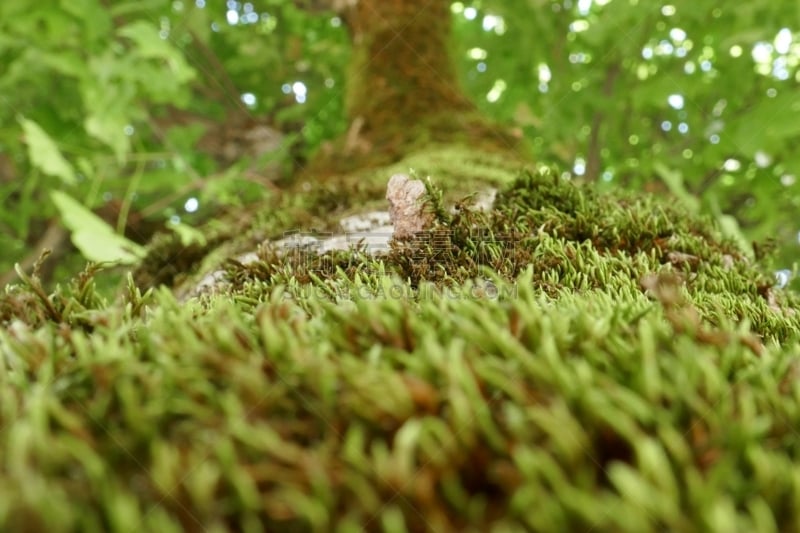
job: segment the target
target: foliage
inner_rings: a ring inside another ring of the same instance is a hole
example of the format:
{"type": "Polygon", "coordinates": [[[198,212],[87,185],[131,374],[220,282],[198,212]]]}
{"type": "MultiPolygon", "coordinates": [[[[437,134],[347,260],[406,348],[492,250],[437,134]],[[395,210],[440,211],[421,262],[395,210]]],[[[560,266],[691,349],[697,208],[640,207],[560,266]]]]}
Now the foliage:
{"type": "Polygon", "coordinates": [[[469,2],[454,4],[462,42],[469,46],[465,81],[487,112],[520,125],[528,136],[533,137],[543,161],[559,161],[572,168],[571,175],[599,183],[691,195],[701,200],[696,206],[706,212],[735,214],[750,239],[775,237],[785,245],[784,262],[796,259],[797,226],[788,215],[798,209],[800,116],[796,84],[800,81],[800,45],[796,3],[789,1],[755,1],[740,10],[739,4],[715,5],[687,0],[668,2],[627,1],[529,2],[528,1],[484,2],[477,11],[469,11],[469,2]]]}
{"type": "MultiPolygon", "coordinates": [[[[0,62],[7,66],[0,77],[0,198],[0,247],[7,251],[0,269],[8,269],[40,235],[46,218],[58,215],[46,191],[59,188],[88,207],[117,206],[107,222],[133,239],[145,240],[151,234],[130,222],[136,213],[160,223],[169,218],[191,222],[198,217],[183,206],[190,197],[199,200],[199,216],[211,215],[215,206],[245,202],[265,195],[264,179],[250,172],[247,149],[236,152],[234,166],[218,157],[222,147],[248,143],[240,135],[253,121],[296,134],[270,157],[296,167],[325,140],[344,130],[342,92],[349,49],[342,19],[331,15],[307,12],[284,0],[165,2],[118,2],[107,7],[98,0],[71,2],[7,0],[0,9],[0,62]]],[[[564,164],[576,179],[675,193],[688,204],[719,216],[734,214],[748,239],[776,238],[783,246],[782,267],[796,259],[796,224],[788,214],[798,209],[798,128],[800,113],[795,98],[799,59],[795,2],[758,0],[744,6],[712,6],[687,0],[664,4],[631,0],[487,1],[452,3],[459,41],[456,49],[465,88],[489,115],[518,127],[535,143],[539,159],[564,164]]]]}
{"type": "Polygon", "coordinates": [[[98,212],[108,205],[115,206],[107,223],[141,243],[150,235],[131,223],[134,213],[160,221],[198,218],[183,207],[187,199],[196,198],[208,217],[220,203],[238,205],[264,195],[263,179],[246,174],[244,163],[228,171],[213,158],[228,141],[224,137],[237,127],[225,128],[224,121],[251,113],[268,124],[289,130],[302,118],[296,111],[309,110],[334,129],[327,130],[307,119],[300,138],[313,146],[337,127],[338,102],[310,96],[305,107],[289,106],[280,85],[295,78],[320,86],[327,79],[340,85],[346,51],[342,29],[331,29],[327,18],[312,18],[282,1],[263,2],[255,21],[237,26],[227,25],[221,3],[203,8],[181,2],[119,2],[108,8],[97,0],[76,3],[47,1],[32,8],[28,2],[12,0],[0,6],[0,62],[7,67],[0,77],[0,197],[5,205],[0,210],[0,246],[5,250],[0,269],[10,268],[40,236],[43,224],[58,213],[47,192],[56,188],[98,212]],[[321,49],[326,49],[327,63],[312,62],[321,49]],[[257,102],[247,107],[241,96],[248,91],[257,102]],[[211,133],[205,144],[215,146],[206,152],[195,146],[211,133]]]}

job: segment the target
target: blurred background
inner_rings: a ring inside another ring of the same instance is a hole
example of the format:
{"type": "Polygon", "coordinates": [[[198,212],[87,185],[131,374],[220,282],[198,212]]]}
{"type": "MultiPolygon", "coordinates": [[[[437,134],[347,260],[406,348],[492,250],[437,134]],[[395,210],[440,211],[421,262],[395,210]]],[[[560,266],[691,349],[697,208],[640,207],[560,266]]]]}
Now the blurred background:
{"type": "MultiPolygon", "coordinates": [[[[229,210],[271,194],[324,143],[346,130],[343,89],[351,46],[344,20],[325,8],[336,1],[236,0],[2,0],[0,14],[0,282],[12,281],[14,262],[30,267],[42,246],[53,248],[56,259],[46,274],[58,281],[81,269],[86,259],[134,261],[141,250],[134,247],[165,228],[193,239],[192,226],[222,210],[229,210]]],[[[773,266],[780,284],[788,284],[800,254],[800,69],[800,3],[795,0],[752,0],[745,2],[618,0],[479,0],[453,2],[454,50],[464,89],[486,114],[522,133],[533,144],[535,160],[558,165],[570,179],[670,196],[688,209],[716,218],[728,234],[759,254],[766,248],[777,249],[773,266]]]]}

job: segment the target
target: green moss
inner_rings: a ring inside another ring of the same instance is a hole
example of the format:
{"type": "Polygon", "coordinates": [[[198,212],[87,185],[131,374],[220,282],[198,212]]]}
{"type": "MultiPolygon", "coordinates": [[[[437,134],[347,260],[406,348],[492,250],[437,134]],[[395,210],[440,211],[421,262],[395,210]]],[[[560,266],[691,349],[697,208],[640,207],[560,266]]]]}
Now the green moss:
{"type": "Polygon", "coordinates": [[[677,208],[665,206],[652,197],[621,194],[601,196],[563,180],[554,172],[544,168],[537,173],[525,172],[499,192],[494,210],[486,213],[470,209],[467,201],[453,214],[441,214],[435,226],[412,239],[394,243],[388,254],[372,257],[365,253],[337,252],[319,256],[313,251],[278,256],[270,252],[251,265],[230,265],[229,272],[236,282],[232,290],[241,290],[254,300],[263,299],[275,286],[297,280],[304,283],[317,283],[325,295],[349,294],[342,277],[354,283],[357,278],[388,274],[397,276],[414,292],[424,281],[451,287],[491,275],[512,283],[524,270],[533,269],[533,284],[544,293],[555,295],[567,289],[580,293],[595,291],[641,291],[641,281],[647,274],[670,272],[680,276],[685,290],[704,319],[726,316],[739,321],[747,319],[759,334],[788,339],[799,321],[791,310],[775,311],[797,302],[793,296],[772,289],[774,282],[770,274],[749,260],[709,222],[677,208]]]}
{"type": "MultiPolygon", "coordinates": [[[[251,265],[228,263],[230,292],[179,303],[166,287],[143,294],[131,280],[115,303],[95,297],[90,272],[49,296],[31,279],[0,297],[0,453],[0,530],[54,531],[329,531],[333,530],[546,531],[792,531],[800,520],[800,448],[794,429],[800,424],[797,296],[777,290],[759,264],[747,260],[710,223],[646,196],[595,194],[543,170],[506,181],[491,212],[440,211],[435,227],[377,257],[354,251],[325,256],[279,255],[265,246],[251,265]]],[[[361,206],[337,202],[320,209],[317,196],[284,195],[278,211],[257,213],[257,223],[228,250],[282,231],[298,221],[322,220],[323,210],[344,213],[361,206]]],[[[441,181],[450,185],[462,173],[481,183],[479,167],[466,163],[441,181]]],[[[365,201],[387,177],[375,175],[374,182],[363,178],[365,201]]]]}
{"type": "Polygon", "coordinates": [[[201,229],[207,240],[204,244],[184,243],[178,234],[159,234],[149,246],[149,253],[134,275],[138,285],[147,288],[164,284],[184,293],[207,274],[222,267],[229,259],[241,254],[255,251],[259,245],[268,240],[276,240],[293,231],[332,233],[340,232],[339,220],[345,216],[386,209],[385,190],[389,177],[396,173],[413,173],[421,177],[436,176],[436,181],[447,193],[446,199],[452,202],[478,190],[511,182],[525,163],[520,159],[456,144],[432,145],[412,153],[392,165],[375,169],[361,169],[351,173],[338,174],[320,182],[308,182],[301,178],[290,188],[244,210],[222,215],[201,229]]]}

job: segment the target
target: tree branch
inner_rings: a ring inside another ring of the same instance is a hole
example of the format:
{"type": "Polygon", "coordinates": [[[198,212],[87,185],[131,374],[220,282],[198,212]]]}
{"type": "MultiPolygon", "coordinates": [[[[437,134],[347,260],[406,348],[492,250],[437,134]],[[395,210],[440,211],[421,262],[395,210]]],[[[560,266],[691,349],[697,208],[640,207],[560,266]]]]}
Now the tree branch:
{"type": "MultiPolygon", "coordinates": [[[[602,161],[601,158],[600,131],[604,118],[603,112],[599,111],[594,114],[592,121],[591,130],[587,152],[587,159],[585,177],[586,181],[591,182],[598,181],[602,161]]],[[[615,82],[621,71],[620,63],[614,63],[608,67],[602,89],[603,98],[609,101],[612,94],[615,82]]]]}

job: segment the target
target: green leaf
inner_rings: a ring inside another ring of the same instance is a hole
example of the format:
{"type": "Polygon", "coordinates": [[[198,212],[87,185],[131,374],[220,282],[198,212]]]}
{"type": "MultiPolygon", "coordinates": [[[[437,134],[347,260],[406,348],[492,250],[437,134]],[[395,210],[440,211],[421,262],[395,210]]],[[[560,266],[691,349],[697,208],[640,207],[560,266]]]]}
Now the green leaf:
{"type": "Polygon", "coordinates": [[[64,50],[56,53],[37,51],[33,52],[36,61],[50,68],[60,74],[77,78],[83,77],[87,75],[87,68],[85,60],[76,51],[64,50]]]}
{"type": "Polygon", "coordinates": [[[106,8],[97,0],[61,0],[60,5],[62,9],[80,20],[87,20],[92,22],[82,25],[83,36],[88,42],[92,43],[106,37],[112,27],[112,21],[106,8]]]}
{"type": "Polygon", "coordinates": [[[774,149],[775,145],[779,146],[787,140],[800,134],[800,105],[794,92],[785,91],[773,98],[763,99],[745,113],[740,116],[735,125],[734,142],[744,154],[752,156],[755,152],[761,149],[774,149]]]}
{"type": "Polygon", "coordinates": [[[653,162],[653,169],[674,196],[677,197],[682,204],[693,213],[698,213],[701,207],[700,202],[697,197],[688,191],[685,185],[681,172],[670,168],[660,161],[653,162]]]}
{"type": "Polygon", "coordinates": [[[179,223],[170,224],[169,228],[173,230],[179,237],[182,245],[185,247],[195,244],[200,246],[204,246],[207,244],[207,240],[202,231],[185,224],[178,222],[179,223]]]}
{"type": "MultiPolygon", "coordinates": [[[[126,84],[115,80],[109,83],[103,83],[98,81],[84,83],[82,87],[84,104],[87,110],[87,114],[84,120],[84,127],[87,133],[112,149],[118,162],[123,163],[126,156],[130,151],[130,139],[125,133],[125,126],[134,120],[137,110],[133,103],[136,88],[130,83],[126,84]]],[[[91,67],[98,80],[103,76],[103,67],[106,63],[107,58],[94,58],[91,62],[91,67]]]]}
{"type": "Polygon", "coordinates": [[[70,196],[60,191],[51,191],[51,197],[61,215],[63,222],[71,232],[71,237],[74,244],[88,260],[98,262],[109,262],[125,264],[134,264],[146,254],[144,248],[118,234],[104,221],[70,196]]]}
{"type": "Polygon", "coordinates": [[[163,8],[164,4],[162,0],[136,0],[129,2],[116,2],[112,5],[109,5],[107,9],[113,17],[120,17],[131,14],[140,13],[148,13],[163,8]]]}
{"type": "Polygon", "coordinates": [[[752,243],[743,232],[741,227],[736,218],[730,215],[723,213],[718,200],[715,195],[710,195],[708,202],[711,210],[714,215],[721,230],[725,236],[735,241],[744,252],[750,257],[754,257],[754,252],[752,243]]]}
{"type": "Polygon", "coordinates": [[[164,60],[170,68],[170,72],[164,74],[170,76],[178,83],[190,81],[194,76],[194,71],[187,63],[182,53],[167,40],[161,38],[157,29],[153,24],[143,21],[137,21],[118,29],[118,34],[135,42],[139,56],[143,58],[152,58],[164,60]]]}
{"type": "Polygon", "coordinates": [[[74,185],[76,181],[74,169],[63,156],[53,140],[36,122],[21,117],[20,121],[25,135],[25,141],[28,147],[28,154],[32,165],[46,174],[59,177],[66,185],[74,185]]]}
{"type": "Polygon", "coordinates": [[[128,137],[124,134],[124,129],[126,122],[123,117],[116,116],[112,114],[105,114],[93,113],[86,118],[84,126],[88,134],[108,145],[113,150],[118,162],[123,162],[126,154],[129,152],[130,144],[128,137]]]}

